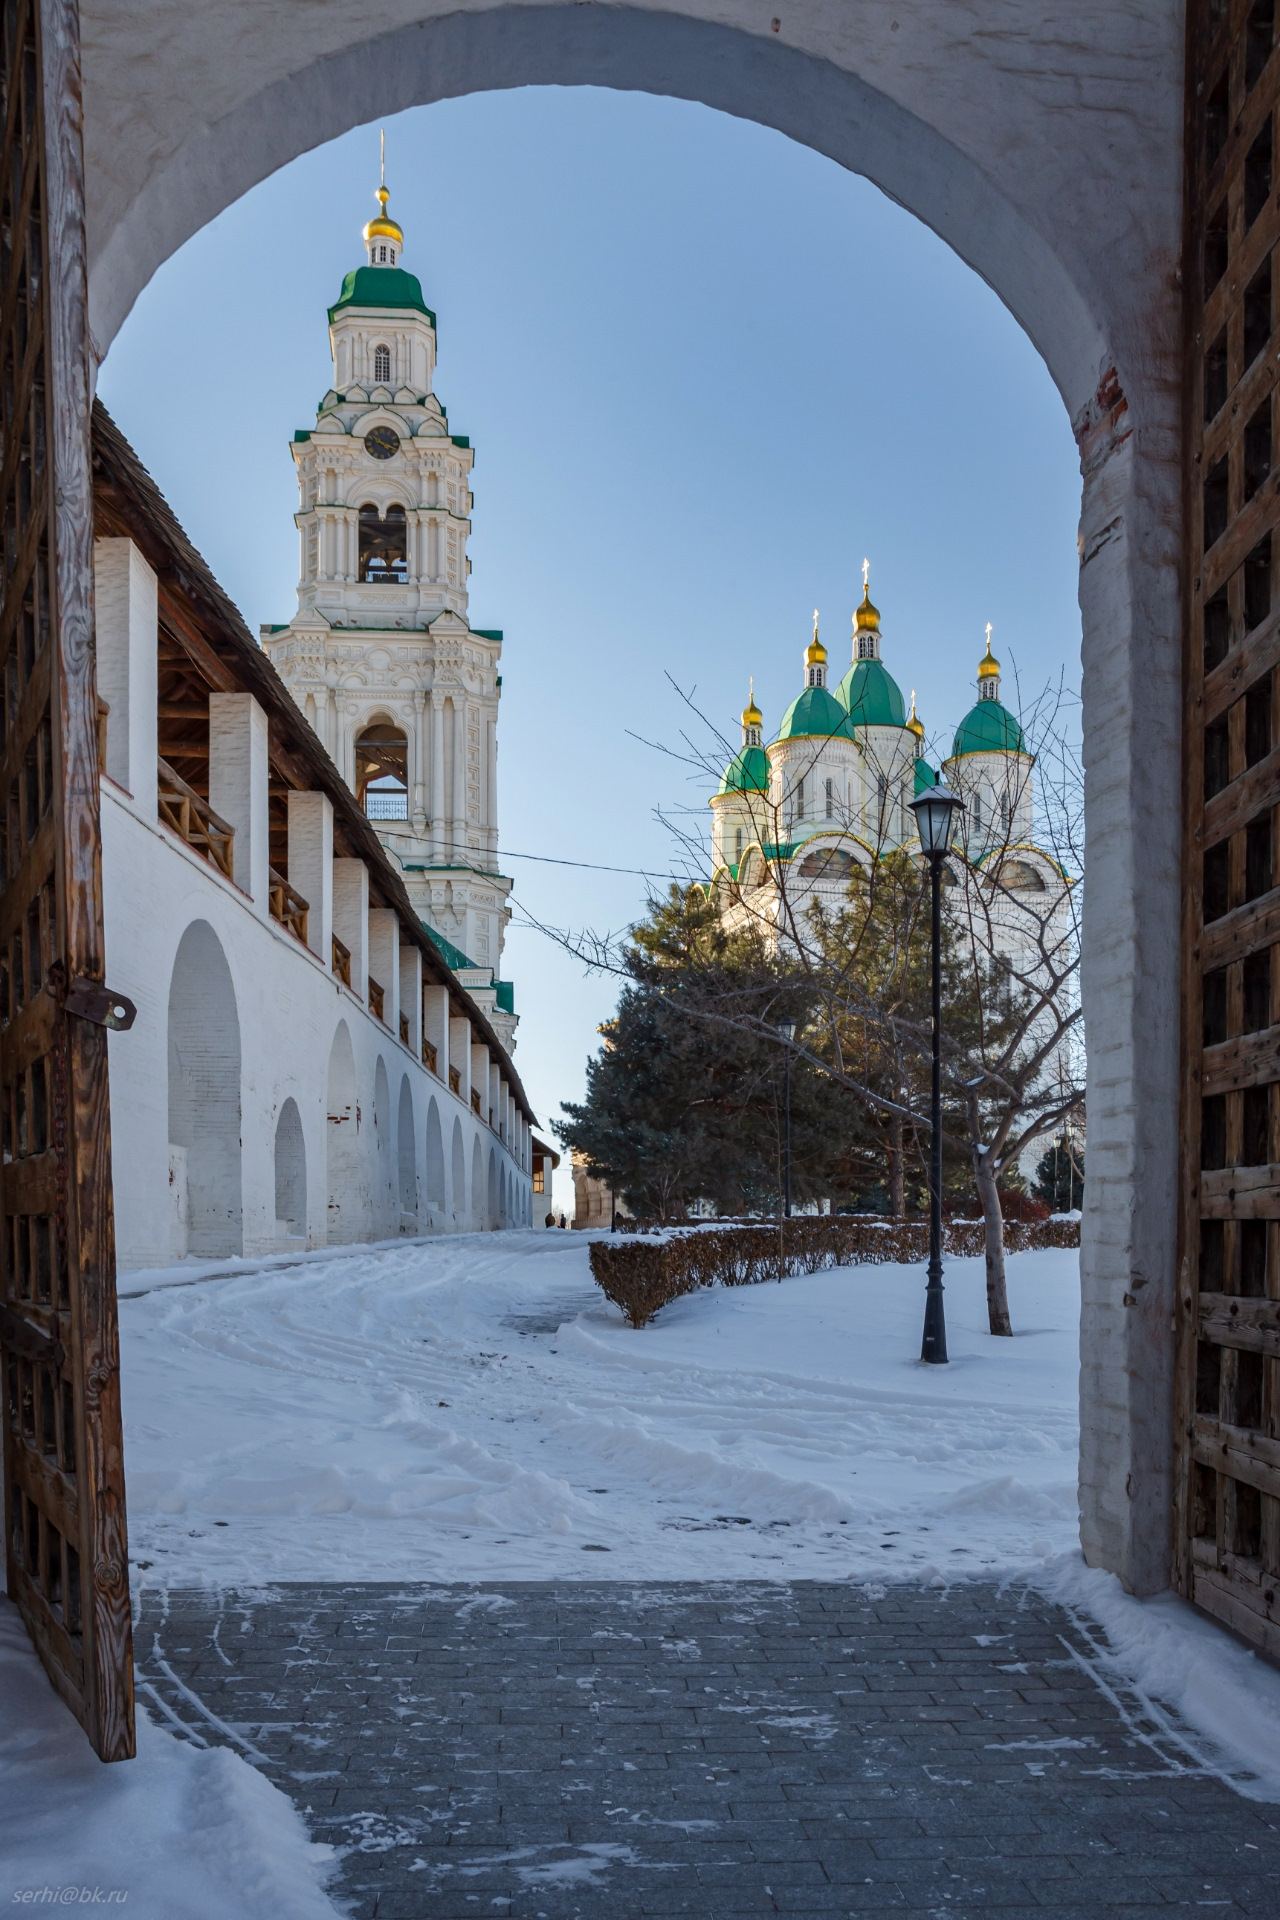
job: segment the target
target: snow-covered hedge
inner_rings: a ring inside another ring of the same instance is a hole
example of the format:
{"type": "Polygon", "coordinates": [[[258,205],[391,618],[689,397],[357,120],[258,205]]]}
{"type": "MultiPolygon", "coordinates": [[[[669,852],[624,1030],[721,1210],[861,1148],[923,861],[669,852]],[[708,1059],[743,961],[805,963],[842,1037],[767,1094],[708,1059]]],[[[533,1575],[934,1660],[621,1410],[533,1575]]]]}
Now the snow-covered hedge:
{"type": "MultiPolygon", "coordinates": [[[[794,1219],[771,1225],[703,1229],[658,1240],[608,1238],[593,1241],[589,1250],[592,1275],[607,1297],[620,1307],[634,1328],[643,1327],[668,1301],[705,1287],[749,1285],[836,1266],[882,1263],[916,1263],[928,1258],[928,1224],[921,1221],[879,1221],[827,1216],[794,1219]]],[[[1052,1220],[1041,1223],[1007,1222],[1003,1231],[1007,1251],[1079,1246],[1079,1221],[1052,1220]]],[[[945,1223],[944,1250],[954,1256],[980,1255],[985,1249],[982,1221],[945,1223]]]]}

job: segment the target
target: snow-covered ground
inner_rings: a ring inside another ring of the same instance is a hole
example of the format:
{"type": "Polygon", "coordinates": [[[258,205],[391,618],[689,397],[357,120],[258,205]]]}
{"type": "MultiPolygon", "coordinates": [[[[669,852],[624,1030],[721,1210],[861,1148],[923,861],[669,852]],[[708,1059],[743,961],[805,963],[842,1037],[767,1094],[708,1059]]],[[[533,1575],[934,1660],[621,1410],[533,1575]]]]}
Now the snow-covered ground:
{"type": "Polygon", "coordinates": [[[310,1843],[304,1822],[289,1800],[249,1763],[223,1747],[198,1748],[161,1731],[139,1713],[137,1761],[104,1767],[93,1754],[77,1724],[50,1687],[14,1606],[0,1596],[0,1907],[92,1906],[147,1920],[332,1920],[336,1910],[322,1889],[333,1864],[331,1848],[310,1843]]]}
{"type": "Polygon", "coordinates": [[[190,1274],[134,1275],[122,1281],[122,1359],[132,1560],[146,1584],[255,1583],[267,1579],[697,1578],[902,1575],[937,1580],[1044,1560],[1076,1547],[1078,1261],[1073,1251],[1048,1251],[1010,1259],[1013,1341],[987,1335],[981,1260],[952,1260],[946,1274],[950,1366],[924,1367],[918,1358],[924,1295],[922,1269],[889,1265],[842,1269],[765,1286],[705,1292],[670,1305],[645,1331],[633,1331],[593,1285],[583,1236],[524,1232],[407,1243],[174,1286],[190,1274]]]}
{"type": "MultiPolygon", "coordinates": [[[[1180,1714],[1194,1764],[1219,1768],[1256,1797],[1280,1800],[1280,1676],[1171,1597],[1141,1604],[1080,1562],[1076,1516],[1078,1262],[1070,1251],[1017,1255],[1008,1264],[1015,1339],[987,1335],[981,1261],[952,1260],[946,1272],[950,1366],[926,1369],[918,1360],[924,1281],[919,1267],[856,1268],[680,1300],[637,1334],[593,1287],[582,1236],[515,1232],[342,1251],[265,1263],[206,1263],[122,1280],[121,1323],[130,1531],[135,1580],[153,1587],[370,1580],[849,1578],[871,1591],[894,1576],[946,1587],[966,1575],[1025,1575],[1067,1605],[1097,1645],[1088,1663],[1100,1687],[1123,1681],[1157,1727],[1180,1714]]],[[[104,1769],[48,1686],[11,1606],[0,1600],[0,1900],[72,1904],[128,1888],[127,1910],[157,1920],[312,1920],[334,1912],[323,1890],[327,1865],[286,1798],[236,1754],[181,1744],[140,1712],[138,1763],[104,1769]]]]}

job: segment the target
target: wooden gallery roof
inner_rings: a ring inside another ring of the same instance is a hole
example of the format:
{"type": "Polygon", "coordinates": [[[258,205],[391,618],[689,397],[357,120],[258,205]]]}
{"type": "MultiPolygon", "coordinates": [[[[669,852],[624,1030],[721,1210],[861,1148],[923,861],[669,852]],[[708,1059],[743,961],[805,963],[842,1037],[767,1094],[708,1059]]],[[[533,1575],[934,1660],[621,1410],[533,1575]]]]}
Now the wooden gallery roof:
{"type": "Polygon", "coordinates": [[[178,765],[191,786],[207,790],[207,694],[216,691],[248,691],[267,714],[274,839],[283,831],[285,795],[289,789],[325,791],[333,806],[335,855],[362,859],[368,869],[370,905],[397,911],[403,939],[421,950],[424,980],[447,987],[457,1016],[466,1018],[497,1058],[525,1118],[534,1126],[537,1120],[504,1046],[481,1009],[461,987],[415,913],[402,881],[351,791],[208,566],[190,542],[158,487],[101,403],[94,401],[92,424],[94,536],[131,538],[158,578],[161,754],[178,765]]]}

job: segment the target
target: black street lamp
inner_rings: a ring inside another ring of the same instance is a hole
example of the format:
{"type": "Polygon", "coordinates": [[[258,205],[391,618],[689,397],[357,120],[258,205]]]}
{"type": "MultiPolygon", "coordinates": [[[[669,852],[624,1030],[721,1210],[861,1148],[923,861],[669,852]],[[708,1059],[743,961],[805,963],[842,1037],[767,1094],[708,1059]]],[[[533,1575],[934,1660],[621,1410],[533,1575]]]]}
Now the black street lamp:
{"type": "Polygon", "coordinates": [[[943,863],[951,846],[953,817],[964,808],[960,798],[940,783],[924,790],[910,805],[916,817],[921,849],[930,862],[931,892],[932,1083],[931,1087],[930,1194],[930,1248],[921,1359],[926,1363],[947,1363],[941,1251],[942,1149],[941,1106],[941,993],[940,970],[941,919],[941,878],[943,863]]]}
{"type": "Polygon", "coordinates": [[[791,1104],[790,1097],[791,1075],[791,1050],[797,1030],[797,1022],[788,1019],[778,1022],[778,1029],[784,1045],[784,1103],[785,1113],[784,1146],[784,1217],[789,1219],[791,1215],[791,1104]]]}

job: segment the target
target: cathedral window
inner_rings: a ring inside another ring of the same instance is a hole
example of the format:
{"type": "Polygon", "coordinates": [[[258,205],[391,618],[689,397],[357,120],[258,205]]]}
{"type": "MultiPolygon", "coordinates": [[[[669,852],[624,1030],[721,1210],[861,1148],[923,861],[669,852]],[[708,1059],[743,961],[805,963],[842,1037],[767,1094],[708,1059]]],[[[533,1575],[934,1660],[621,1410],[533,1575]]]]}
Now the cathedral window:
{"type": "Polygon", "coordinates": [[[982,795],[980,790],[976,790],[973,797],[973,819],[975,830],[981,834],[983,824],[982,813],[982,795]]]}
{"type": "Polygon", "coordinates": [[[356,795],[370,820],[404,820],[408,818],[407,793],[407,740],[404,732],[384,720],[368,726],[356,738],[356,795]]]}
{"type": "Polygon", "coordinates": [[[744,829],[740,826],[735,829],[734,858],[734,865],[740,864],[742,855],[744,839],[744,829]]]}
{"type": "Polygon", "coordinates": [[[833,780],[828,778],[825,783],[826,818],[831,819],[835,817],[834,785],[833,780]]]}
{"type": "Polygon", "coordinates": [[[795,790],[795,819],[803,822],[805,815],[805,784],[803,776],[797,782],[795,790]]]}
{"type": "Polygon", "coordinates": [[[1001,821],[1002,831],[1007,837],[1011,824],[1011,811],[1009,798],[1006,793],[1001,799],[1001,821]]]}
{"type": "Polygon", "coordinates": [[[374,383],[389,384],[391,377],[391,358],[389,348],[385,345],[380,345],[375,348],[374,355],[374,383]]]}
{"type": "Polygon", "coordinates": [[[366,502],[359,508],[359,578],[361,582],[405,583],[407,576],[406,520],[403,506],[392,504],[381,517],[375,505],[366,502]]]}

